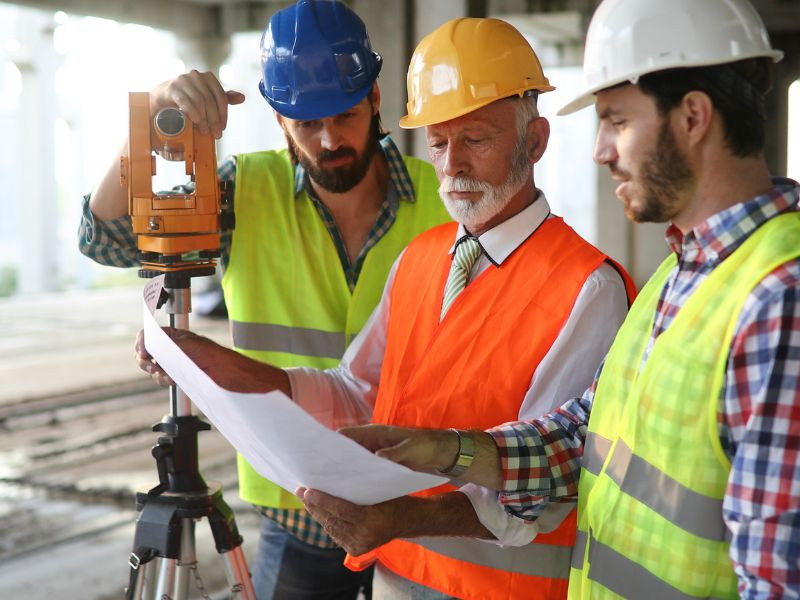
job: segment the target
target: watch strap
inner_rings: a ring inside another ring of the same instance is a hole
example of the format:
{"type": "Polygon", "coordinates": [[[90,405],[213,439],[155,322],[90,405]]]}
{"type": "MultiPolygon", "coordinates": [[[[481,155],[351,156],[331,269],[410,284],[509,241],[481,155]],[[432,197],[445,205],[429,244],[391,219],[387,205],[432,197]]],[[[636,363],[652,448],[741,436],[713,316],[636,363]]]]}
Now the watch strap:
{"type": "Polygon", "coordinates": [[[454,465],[449,469],[445,471],[440,471],[440,473],[452,478],[457,478],[463,475],[473,462],[474,456],[474,442],[471,434],[467,431],[450,428],[450,431],[455,432],[458,437],[459,443],[458,454],[454,465]]]}

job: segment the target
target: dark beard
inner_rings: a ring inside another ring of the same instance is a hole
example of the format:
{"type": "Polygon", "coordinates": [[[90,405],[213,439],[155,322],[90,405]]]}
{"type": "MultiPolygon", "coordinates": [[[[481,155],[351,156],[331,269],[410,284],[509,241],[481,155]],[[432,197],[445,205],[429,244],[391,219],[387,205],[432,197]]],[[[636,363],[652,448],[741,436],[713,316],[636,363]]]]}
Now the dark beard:
{"type": "Polygon", "coordinates": [[[323,189],[333,193],[343,193],[352,189],[364,178],[379,147],[378,138],[375,119],[373,121],[363,155],[359,157],[356,151],[350,147],[341,147],[334,151],[323,150],[317,155],[316,160],[312,160],[309,156],[301,152],[290,137],[286,135],[289,150],[293,163],[302,165],[312,180],[323,189]],[[348,166],[329,168],[320,167],[318,163],[342,157],[352,157],[356,159],[348,166]]]}
{"type": "Polygon", "coordinates": [[[636,212],[629,211],[629,217],[636,222],[647,222],[662,223],[671,220],[678,211],[680,196],[694,181],[694,175],[685,158],[680,151],[667,121],[664,120],[655,147],[647,156],[642,165],[641,171],[643,202],[643,208],[636,212]]]}

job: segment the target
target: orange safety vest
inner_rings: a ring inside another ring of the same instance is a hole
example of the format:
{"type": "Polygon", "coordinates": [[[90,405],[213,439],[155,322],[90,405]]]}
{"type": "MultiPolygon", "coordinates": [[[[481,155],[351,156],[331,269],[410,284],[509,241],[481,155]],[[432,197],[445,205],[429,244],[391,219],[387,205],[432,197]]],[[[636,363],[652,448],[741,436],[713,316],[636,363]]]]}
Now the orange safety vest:
{"type": "MultiPolygon", "coordinates": [[[[387,340],[373,422],[412,427],[487,429],[508,421],[518,420],[520,407],[536,368],[560,333],[588,276],[609,258],[576,234],[561,218],[550,218],[498,267],[485,269],[454,301],[444,319],[439,322],[444,286],[452,263],[447,251],[455,237],[457,223],[439,226],[417,237],[407,248],[398,267],[391,292],[387,340]]],[[[532,544],[517,549],[465,538],[419,538],[393,541],[363,556],[346,558],[350,569],[364,569],[376,559],[398,575],[452,596],[477,599],[566,598],[571,551],[577,533],[574,509],[554,532],[538,535],[532,544]]],[[[426,496],[456,489],[447,484],[418,494],[426,496]]],[[[635,288],[621,268],[630,296],[635,288]]]]}

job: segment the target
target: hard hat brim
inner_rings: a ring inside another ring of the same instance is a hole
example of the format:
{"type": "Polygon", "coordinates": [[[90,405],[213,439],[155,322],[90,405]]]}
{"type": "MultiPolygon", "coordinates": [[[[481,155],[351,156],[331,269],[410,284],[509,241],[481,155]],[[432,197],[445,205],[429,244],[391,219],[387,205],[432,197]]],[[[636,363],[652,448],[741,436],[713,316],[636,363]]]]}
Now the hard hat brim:
{"type": "Polygon", "coordinates": [[[532,91],[543,93],[553,91],[557,88],[551,85],[541,85],[534,88],[525,88],[517,90],[502,98],[490,98],[483,102],[476,102],[460,109],[451,109],[446,114],[442,114],[435,118],[429,114],[427,118],[420,118],[407,114],[402,117],[399,122],[399,126],[404,129],[414,129],[445,122],[455,119],[475,111],[497,101],[514,97],[522,97],[525,92],[532,91]]]}
{"type": "Polygon", "coordinates": [[[329,94],[318,102],[307,101],[301,106],[294,104],[279,102],[271,99],[261,91],[262,86],[260,82],[259,87],[262,96],[278,114],[287,118],[306,121],[322,119],[340,114],[352,108],[361,102],[371,91],[378,82],[373,80],[372,84],[355,93],[333,97],[329,94]]]}
{"type": "MultiPolygon", "coordinates": [[[[593,104],[597,93],[604,90],[626,82],[636,84],[641,76],[662,71],[681,68],[691,68],[726,64],[731,61],[709,60],[711,61],[694,61],[675,64],[665,64],[649,69],[643,69],[605,81],[601,84],[589,87],[583,91],[557,111],[557,116],[563,116],[571,114],[593,104]]],[[[779,50],[773,50],[768,52],[763,52],[737,57],[736,61],[759,57],[770,58],[775,62],[779,62],[785,54],[779,50]]]]}

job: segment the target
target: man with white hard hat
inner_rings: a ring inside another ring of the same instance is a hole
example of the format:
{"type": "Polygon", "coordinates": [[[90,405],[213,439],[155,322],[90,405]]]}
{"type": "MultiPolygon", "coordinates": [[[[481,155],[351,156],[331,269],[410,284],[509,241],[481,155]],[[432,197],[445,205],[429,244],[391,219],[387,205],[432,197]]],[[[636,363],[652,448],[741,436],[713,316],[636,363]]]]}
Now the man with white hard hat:
{"type": "MultiPolygon", "coordinates": [[[[578,541],[573,555],[569,597],[685,598],[706,597],[786,598],[800,596],[800,248],[799,183],[770,175],[764,159],[764,96],[771,85],[772,63],[783,55],[771,47],[763,22],[747,0],[605,0],[595,12],[587,34],[583,92],[560,112],[565,115],[595,102],[600,121],[593,157],[620,183],[616,191],[631,221],[670,222],[665,235],[671,252],[641,291],[588,391],[543,418],[506,425],[475,435],[475,459],[461,479],[501,490],[501,500],[511,514],[534,521],[543,498],[555,501],[578,497],[578,541]]],[[[348,433],[384,456],[420,470],[440,468],[454,460],[450,432],[372,426],[348,433]]]]}

